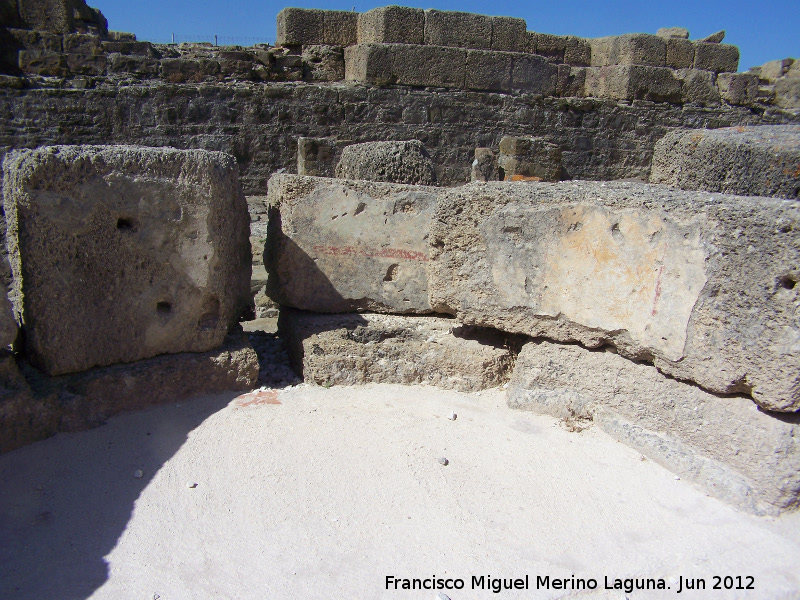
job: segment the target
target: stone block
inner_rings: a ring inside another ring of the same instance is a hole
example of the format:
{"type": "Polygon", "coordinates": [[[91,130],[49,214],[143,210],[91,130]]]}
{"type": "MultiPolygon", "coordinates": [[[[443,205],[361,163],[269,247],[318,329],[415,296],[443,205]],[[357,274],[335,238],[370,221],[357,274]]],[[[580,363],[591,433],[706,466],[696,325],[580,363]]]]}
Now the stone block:
{"type": "Polygon", "coordinates": [[[616,36],[607,36],[598,38],[591,38],[587,40],[590,46],[590,66],[595,67],[609,66],[614,64],[613,59],[615,40],[616,36]]]}
{"type": "Polygon", "coordinates": [[[345,48],[345,80],[355,81],[379,85],[394,84],[427,87],[463,88],[465,79],[466,50],[446,47],[400,44],[361,44],[345,48]]]}
{"type": "Polygon", "coordinates": [[[466,55],[465,82],[464,89],[487,91],[510,92],[512,88],[512,53],[504,52],[473,50],[467,50],[466,55]]]}
{"type": "Polygon", "coordinates": [[[127,55],[134,55],[154,57],[155,53],[151,42],[130,40],[119,40],[117,41],[102,41],[101,46],[102,50],[107,53],[118,52],[127,55]]]}
{"type": "Polygon", "coordinates": [[[687,29],[679,27],[671,27],[669,28],[661,28],[656,31],[656,36],[668,39],[689,39],[689,32],[687,29]]]}
{"type": "Polygon", "coordinates": [[[333,177],[335,170],[336,140],[332,138],[320,138],[298,137],[298,152],[297,171],[299,175],[326,177],[333,177]]]}
{"type": "Polygon", "coordinates": [[[425,44],[425,13],[422,9],[394,6],[385,7],[376,8],[358,15],[357,30],[357,44],[375,43],[388,44],[425,44]]]}
{"type": "Polygon", "coordinates": [[[79,34],[76,33],[63,35],[62,47],[64,53],[82,54],[87,55],[101,53],[101,39],[99,36],[84,34],[79,34]]]}
{"type": "Polygon", "coordinates": [[[424,11],[424,43],[429,45],[488,50],[492,48],[492,17],[471,13],[452,11],[443,11],[430,9],[424,11]]]}
{"type": "Polygon", "coordinates": [[[357,33],[358,13],[350,11],[343,11],[325,10],[323,15],[324,35],[324,44],[343,47],[356,44],[357,42],[357,33]]]}
{"type": "Polygon", "coordinates": [[[350,145],[343,149],[340,160],[336,167],[335,172],[337,178],[423,185],[433,185],[435,177],[433,164],[421,142],[414,140],[408,141],[395,141],[369,142],[350,145]]]}
{"type": "Polygon", "coordinates": [[[277,30],[276,45],[281,46],[291,46],[307,44],[314,45],[325,44],[324,27],[324,11],[317,9],[285,8],[278,13],[276,23],[277,30]]]}
{"type": "Polygon", "coordinates": [[[555,94],[558,77],[558,70],[557,66],[548,62],[545,58],[535,55],[514,53],[512,57],[512,64],[511,85],[512,89],[538,94],[547,97],[555,94]]]}
{"type": "Polygon", "coordinates": [[[304,80],[317,82],[324,81],[340,81],[344,79],[345,75],[345,70],[344,53],[341,47],[337,46],[304,45],[302,48],[302,54],[303,76],[304,80]]]}
{"type": "Polygon", "coordinates": [[[50,375],[78,372],[97,366],[134,361],[166,353],[204,352],[220,345],[248,302],[250,273],[249,220],[234,158],[218,152],[125,146],[56,146],[12,153],[4,162],[4,188],[10,262],[14,276],[12,299],[25,331],[25,352],[30,361],[50,375]]]}
{"type": "Polygon", "coordinates": [[[18,0],[18,5],[21,28],[45,31],[53,33],[68,33],[75,30],[75,23],[73,3],[66,0],[18,0]]]}
{"type": "Polygon", "coordinates": [[[535,33],[535,53],[548,59],[548,61],[558,64],[564,63],[567,41],[567,37],[543,33],[535,33]]]}
{"type": "Polygon", "coordinates": [[[699,40],[697,42],[704,43],[719,44],[725,38],[726,32],[723,30],[713,33],[706,37],[699,40]]]}
{"type": "Polygon", "coordinates": [[[681,98],[684,103],[692,103],[704,106],[718,106],[720,103],[720,93],[716,83],[716,78],[713,72],[694,69],[679,69],[674,72],[674,77],[681,82],[681,98]]]}
{"type": "Polygon", "coordinates": [[[800,229],[791,226],[800,219],[800,204],[794,201],[690,192],[641,183],[572,181],[556,183],[472,183],[440,195],[430,234],[429,294],[432,310],[453,315],[464,323],[594,347],[613,345],[625,357],[654,363],[659,370],[678,379],[689,380],[715,393],[746,393],[767,410],[794,411],[800,409],[800,324],[796,318],[800,256],[800,229]]]}
{"type": "MultiPolygon", "coordinates": [[[[188,80],[195,81],[200,81],[210,76],[217,75],[220,71],[220,64],[217,60],[207,59],[167,58],[161,60],[161,73],[163,77],[177,83],[183,82],[188,80]]],[[[139,61],[129,62],[125,64],[139,64],[139,61]]]]}
{"type": "Polygon", "coordinates": [[[496,181],[504,179],[499,169],[497,154],[493,152],[491,148],[475,148],[475,157],[471,169],[471,181],[496,181]]]}
{"type": "Polygon", "coordinates": [[[134,33],[118,31],[108,31],[107,38],[109,41],[122,42],[135,42],[137,39],[134,33]]]}
{"type": "Polygon", "coordinates": [[[266,254],[270,285],[269,295],[283,306],[324,313],[365,311],[399,313],[429,313],[427,278],[428,252],[427,238],[438,189],[420,186],[282,175],[273,175],[268,186],[268,203],[279,208],[279,216],[271,217],[266,254]]]}
{"type": "Polygon", "coordinates": [[[585,87],[586,73],[587,69],[584,67],[573,67],[565,64],[563,65],[558,65],[558,75],[556,91],[556,95],[562,97],[581,97],[585,96],[585,87]]]}
{"type": "Polygon", "coordinates": [[[714,43],[694,42],[695,49],[694,68],[711,71],[716,73],[725,72],[730,72],[735,73],[738,69],[739,55],[739,51],[737,47],[732,45],[714,43]]]}
{"type": "Polygon", "coordinates": [[[326,315],[284,309],[279,316],[279,330],[286,340],[293,366],[306,382],[321,385],[361,385],[369,383],[424,384],[467,392],[477,391],[501,385],[508,380],[514,361],[514,354],[505,338],[497,331],[466,327],[446,318],[427,316],[408,316],[373,314],[348,314],[326,315]]]}
{"type": "Polygon", "coordinates": [[[574,36],[566,36],[565,42],[564,63],[571,66],[590,66],[591,62],[591,47],[586,39],[581,38],[574,36]]]}
{"type": "MultiPolygon", "coordinates": [[[[126,55],[116,53],[108,55],[108,71],[112,73],[126,73],[143,76],[148,75],[158,75],[161,68],[161,61],[146,56],[130,55],[126,55]]],[[[175,73],[180,73],[180,69],[175,69],[175,73]]]]}
{"type": "Polygon", "coordinates": [[[800,441],[797,437],[799,417],[779,418],[761,410],[748,398],[740,396],[717,396],[692,385],[666,377],[651,365],[632,362],[612,352],[590,350],[574,345],[562,345],[546,342],[525,344],[519,356],[508,389],[509,406],[572,420],[591,419],[609,434],[686,479],[699,485],[711,494],[755,514],[772,514],[796,507],[800,501],[800,441]]]}
{"type": "Polygon", "coordinates": [[[500,141],[499,150],[498,165],[504,174],[504,179],[513,180],[515,176],[527,178],[533,178],[545,181],[559,181],[561,176],[561,152],[558,146],[541,138],[505,136],[500,141]]]}
{"type": "Polygon", "coordinates": [[[631,66],[616,65],[616,66],[586,68],[585,92],[587,96],[620,100],[634,100],[638,99],[665,102],[679,103],[681,99],[681,82],[674,77],[671,69],[663,67],[631,66]]]}
{"type": "Polygon", "coordinates": [[[759,83],[759,76],[746,73],[720,73],[717,77],[717,84],[721,98],[728,103],[733,105],[748,106],[752,106],[757,103],[759,83]]]}
{"type": "Polygon", "coordinates": [[[790,77],[786,76],[775,83],[775,103],[780,107],[786,109],[796,109],[800,108],[800,76],[796,77],[790,77]]]}
{"type": "Polygon", "coordinates": [[[107,65],[107,58],[105,55],[87,54],[71,54],[66,54],[66,62],[67,68],[72,74],[95,75],[101,75],[105,73],[107,65]]]}
{"type": "Polygon", "coordinates": [[[651,183],[661,183],[688,190],[700,190],[752,196],[771,196],[796,200],[800,191],[800,173],[796,170],[800,160],[800,125],[776,125],[723,128],[711,130],[679,130],[668,133],[655,146],[650,179],[651,183]]]}
{"type": "Polygon", "coordinates": [[[611,66],[615,65],[665,67],[666,63],[667,44],[663,38],[654,35],[638,33],[619,35],[587,40],[591,50],[591,66],[611,66]]]}
{"type": "Polygon", "coordinates": [[[771,61],[761,65],[759,75],[761,79],[770,83],[774,83],[788,72],[795,60],[791,58],[786,58],[786,59],[771,61]]]}
{"type": "Polygon", "coordinates": [[[524,19],[508,17],[491,17],[492,31],[491,46],[491,50],[511,52],[527,52],[527,26],[524,19]]]}
{"type": "Polygon", "coordinates": [[[666,66],[675,69],[691,68],[694,66],[695,48],[695,44],[689,40],[677,38],[670,38],[665,40],[666,44],[666,66]]]}
{"type": "Polygon", "coordinates": [[[19,67],[23,73],[57,77],[67,75],[67,67],[66,56],[62,53],[42,51],[34,51],[20,50],[18,55],[19,67]]]}

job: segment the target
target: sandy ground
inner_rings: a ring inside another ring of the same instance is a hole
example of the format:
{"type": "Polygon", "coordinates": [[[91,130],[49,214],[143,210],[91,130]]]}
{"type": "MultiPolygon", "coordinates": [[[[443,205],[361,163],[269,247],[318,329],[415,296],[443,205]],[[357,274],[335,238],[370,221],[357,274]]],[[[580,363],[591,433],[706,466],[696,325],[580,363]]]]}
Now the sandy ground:
{"type": "Polygon", "coordinates": [[[94,430],[55,437],[0,456],[0,599],[306,599],[437,598],[437,591],[386,590],[386,577],[463,579],[464,589],[444,592],[453,600],[481,598],[800,598],[800,513],[765,519],[744,514],[712,498],[594,428],[572,433],[554,419],[506,409],[503,390],[468,395],[431,388],[384,385],[326,389],[302,385],[237,398],[229,394],[123,415],[94,430]],[[671,589],[651,592],[604,590],[606,577],[612,586],[615,578],[662,578],[671,589]],[[530,588],[499,592],[473,587],[472,577],[525,578],[530,588]],[[754,577],[754,591],[712,590],[715,576],[754,577]],[[552,589],[553,578],[596,579],[596,591],[552,589]],[[686,591],[687,579],[705,579],[705,592],[686,591]],[[536,587],[536,577],[549,576],[550,589],[536,587]]]}

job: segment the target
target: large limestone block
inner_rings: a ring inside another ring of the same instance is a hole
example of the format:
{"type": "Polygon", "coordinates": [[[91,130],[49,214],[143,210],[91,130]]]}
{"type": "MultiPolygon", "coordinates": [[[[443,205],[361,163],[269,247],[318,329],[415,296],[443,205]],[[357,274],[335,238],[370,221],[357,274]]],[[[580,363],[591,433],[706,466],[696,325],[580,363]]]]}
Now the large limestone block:
{"type": "Polygon", "coordinates": [[[347,11],[325,10],[323,16],[323,28],[324,44],[336,46],[347,46],[357,44],[357,33],[358,13],[347,11]]]}
{"type": "Polygon", "coordinates": [[[792,66],[795,60],[791,58],[771,61],[761,65],[759,75],[761,79],[769,83],[774,83],[788,72],[792,66]]]}
{"type": "Polygon", "coordinates": [[[510,92],[512,88],[512,61],[513,53],[475,50],[467,50],[466,55],[465,82],[464,89],[491,91],[510,92]]]}
{"type": "Polygon", "coordinates": [[[674,72],[674,77],[681,82],[681,98],[684,103],[693,103],[705,106],[718,106],[720,103],[720,91],[716,84],[716,78],[713,72],[687,68],[685,69],[679,69],[674,72]]]}
{"type": "Polygon", "coordinates": [[[125,146],[56,146],[12,153],[4,162],[4,187],[10,259],[14,277],[12,300],[25,331],[25,351],[31,361],[51,375],[81,371],[96,366],[133,361],[166,353],[207,351],[220,345],[248,301],[250,273],[249,220],[234,158],[218,152],[125,146]]]}
{"type": "Polygon", "coordinates": [[[424,34],[424,43],[429,45],[488,50],[492,48],[492,18],[484,15],[462,12],[430,9],[425,11],[424,34]]]}
{"type": "Polygon", "coordinates": [[[357,25],[357,44],[371,43],[392,44],[424,44],[425,16],[425,11],[421,9],[395,6],[387,6],[373,9],[359,14],[357,25]]]}
{"type": "Polygon", "coordinates": [[[788,76],[781,79],[775,84],[775,102],[779,107],[787,109],[796,109],[800,108],[800,69],[797,76],[788,76]]]}
{"type": "Polygon", "coordinates": [[[318,312],[351,312],[364,310],[398,313],[430,313],[427,280],[428,251],[427,238],[438,189],[429,187],[284,175],[273,175],[268,184],[268,203],[280,211],[271,218],[266,260],[270,274],[270,296],[282,305],[318,312]]]}
{"type": "Polygon", "coordinates": [[[607,183],[577,181],[556,183],[474,183],[442,194],[430,233],[431,255],[429,286],[432,310],[456,315],[461,322],[595,347],[612,344],[626,357],[653,362],[661,371],[720,393],[747,393],[769,410],[793,411],[800,408],[800,324],[797,319],[799,299],[800,230],[794,225],[800,218],[799,203],[767,198],[747,198],[675,190],[665,186],[623,182],[607,183]]]}
{"type": "Polygon", "coordinates": [[[392,84],[457,88],[463,88],[465,79],[466,50],[446,47],[402,44],[370,44],[351,45],[345,49],[345,80],[381,85],[392,84]]]}
{"type": "Polygon", "coordinates": [[[546,97],[555,95],[558,82],[558,67],[550,63],[543,57],[529,54],[513,53],[512,58],[511,85],[512,89],[538,94],[546,97]]]}
{"type": "Polygon", "coordinates": [[[757,100],[759,79],[757,75],[746,73],[720,73],[717,78],[717,84],[721,98],[730,104],[742,106],[753,106],[757,100]]]}
{"type": "Polygon", "coordinates": [[[662,67],[666,66],[667,46],[666,41],[661,37],[655,35],[639,33],[625,34],[624,35],[590,39],[588,41],[591,51],[591,66],[638,65],[657,67],[662,67]]]}
{"type": "Polygon", "coordinates": [[[491,17],[492,29],[491,46],[491,50],[511,52],[527,52],[527,25],[524,19],[509,17],[491,17]]]}
{"type": "Polygon", "coordinates": [[[662,375],[651,365],[636,363],[610,352],[589,350],[576,345],[563,345],[545,342],[525,344],[519,356],[508,389],[509,406],[568,419],[591,419],[608,433],[681,476],[698,484],[711,494],[754,513],[773,513],[798,506],[800,501],[800,415],[780,418],[761,410],[748,398],[740,396],[716,396],[697,387],[662,375]]]}
{"type": "Polygon", "coordinates": [[[368,142],[350,145],[344,149],[335,170],[336,178],[353,179],[409,184],[432,185],[434,181],[434,170],[433,163],[419,140],[403,141],[368,142]]]}
{"type": "Polygon", "coordinates": [[[703,190],[723,193],[796,199],[800,196],[800,126],[784,125],[743,126],[710,130],[677,130],[666,134],[655,146],[650,178],[650,183],[662,183],[688,190],[703,190]]]}
{"type": "Polygon", "coordinates": [[[512,136],[504,136],[501,140],[499,146],[500,155],[497,161],[498,166],[502,169],[506,180],[512,180],[516,177],[531,178],[536,178],[543,181],[559,181],[561,174],[561,152],[558,146],[542,138],[531,138],[512,136]]]}
{"type": "Polygon", "coordinates": [[[276,20],[277,37],[276,44],[280,46],[311,44],[324,44],[324,15],[326,11],[315,9],[285,8],[278,13],[276,20]]]}
{"type": "Polygon", "coordinates": [[[694,68],[712,71],[716,73],[727,72],[735,73],[738,69],[739,55],[739,51],[737,47],[732,45],[715,43],[695,42],[695,49],[694,68]]]}
{"type": "Polygon", "coordinates": [[[361,314],[324,315],[284,309],[280,314],[279,329],[287,343],[294,367],[305,381],[321,385],[360,385],[368,383],[425,384],[467,392],[498,386],[507,381],[513,366],[515,355],[507,339],[496,331],[465,327],[451,319],[438,317],[361,314]]]}
{"type": "Polygon", "coordinates": [[[675,69],[688,69],[693,67],[695,54],[695,44],[687,39],[675,38],[670,38],[665,40],[666,46],[666,66],[675,69]]]}
{"type": "Polygon", "coordinates": [[[679,103],[681,99],[681,83],[673,74],[672,69],[661,67],[637,66],[617,66],[594,67],[586,69],[585,91],[586,95],[601,98],[608,98],[616,100],[631,100],[641,99],[659,102],[668,102],[679,103]]]}

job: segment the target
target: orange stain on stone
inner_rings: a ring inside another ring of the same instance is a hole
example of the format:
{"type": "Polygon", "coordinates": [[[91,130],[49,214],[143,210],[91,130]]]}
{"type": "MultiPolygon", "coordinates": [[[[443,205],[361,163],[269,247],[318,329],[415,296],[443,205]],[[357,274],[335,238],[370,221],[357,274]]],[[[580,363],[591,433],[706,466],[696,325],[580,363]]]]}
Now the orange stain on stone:
{"type": "Polygon", "coordinates": [[[266,390],[264,391],[256,391],[237,397],[234,401],[236,409],[237,408],[266,405],[280,405],[281,403],[278,399],[278,390],[266,390]]]}

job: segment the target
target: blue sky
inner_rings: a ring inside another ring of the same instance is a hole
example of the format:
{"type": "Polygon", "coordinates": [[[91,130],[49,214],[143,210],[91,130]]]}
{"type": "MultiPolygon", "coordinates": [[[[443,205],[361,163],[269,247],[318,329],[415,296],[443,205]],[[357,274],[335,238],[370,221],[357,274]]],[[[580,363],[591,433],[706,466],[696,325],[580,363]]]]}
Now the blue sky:
{"type": "MultiPolygon", "coordinates": [[[[740,71],[773,60],[790,56],[800,59],[800,0],[781,0],[762,2],[739,0],[669,0],[652,2],[648,0],[610,0],[606,2],[579,0],[554,0],[539,2],[515,0],[490,4],[473,0],[429,0],[418,2],[395,2],[407,6],[520,17],[526,19],[529,30],[563,35],[568,34],[590,37],[636,32],[654,33],[660,27],[679,26],[688,28],[693,40],[722,29],[727,31],[725,42],[737,45],[741,52],[740,71]]],[[[258,41],[275,41],[275,16],[284,6],[364,11],[391,3],[354,0],[312,0],[287,4],[270,0],[136,0],[87,0],[90,5],[100,9],[108,19],[110,29],[136,33],[138,38],[161,42],[170,40],[173,33],[182,41],[191,37],[220,35],[220,43],[254,43],[258,41]]]]}

